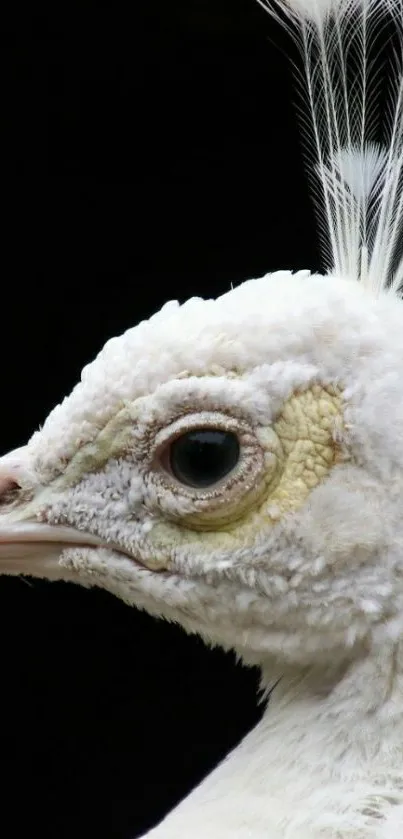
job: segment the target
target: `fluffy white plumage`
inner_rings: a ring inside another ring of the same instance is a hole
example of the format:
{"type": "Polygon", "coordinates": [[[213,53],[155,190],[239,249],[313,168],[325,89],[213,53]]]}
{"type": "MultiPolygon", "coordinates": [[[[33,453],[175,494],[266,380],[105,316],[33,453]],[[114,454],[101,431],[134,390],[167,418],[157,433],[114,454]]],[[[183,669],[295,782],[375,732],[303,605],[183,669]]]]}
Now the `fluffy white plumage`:
{"type": "Polygon", "coordinates": [[[399,0],[290,0],[285,19],[301,47],[313,130],[314,168],[323,197],[330,265],[326,277],[285,271],[247,282],[215,301],[192,300],[181,306],[171,302],[150,320],[112,340],[83,372],[81,382],[24,447],[0,460],[0,570],[10,574],[22,573],[101,586],[134,605],[173,621],[225,648],[234,648],[246,662],[259,664],[267,691],[276,685],[261,723],[220,767],[149,836],[160,839],[402,839],[403,829],[403,412],[401,360],[403,356],[403,303],[398,294],[403,275],[399,252],[403,198],[401,175],[403,155],[402,72],[392,52],[394,100],[384,143],[377,139],[370,111],[376,80],[371,79],[371,50],[386,19],[392,24],[401,49],[402,10],[399,0]]]}

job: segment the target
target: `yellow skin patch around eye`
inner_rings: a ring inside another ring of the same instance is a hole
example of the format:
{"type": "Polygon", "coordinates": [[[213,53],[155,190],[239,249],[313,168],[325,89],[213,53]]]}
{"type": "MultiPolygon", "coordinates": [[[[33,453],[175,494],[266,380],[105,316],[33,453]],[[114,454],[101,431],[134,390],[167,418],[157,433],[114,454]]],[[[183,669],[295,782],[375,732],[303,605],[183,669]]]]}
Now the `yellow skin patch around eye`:
{"type": "Polygon", "coordinates": [[[337,460],[338,450],[333,436],[338,419],[342,420],[342,401],[340,393],[334,388],[326,388],[316,385],[302,393],[293,395],[286,403],[280,416],[273,426],[282,444],[285,456],[284,470],[278,485],[268,500],[271,505],[278,505],[280,514],[289,510],[294,510],[301,506],[309,494],[329,472],[337,460]]]}
{"type": "Polygon", "coordinates": [[[288,399],[276,421],[268,428],[261,427],[255,433],[263,449],[267,438],[272,451],[273,433],[281,446],[282,456],[276,458],[276,480],[271,476],[265,497],[245,511],[240,497],[241,514],[237,511],[232,520],[215,526],[214,530],[204,530],[200,513],[200,526],[184,518],[177,522],[167,521],[156,524],[148,537],[158,555],[187,544],[198,543],[203,551],[225,550],[250,544],[255,534],[268,524],[276,524],[286,513],[298,510],[306,500],[310,493],[329,473],[334,465],[342,459],[340,450],[335,439],[335,431],[343,426],[342,394],[337,387],[314,385],[308,389],[294,394],[288,399]]]}

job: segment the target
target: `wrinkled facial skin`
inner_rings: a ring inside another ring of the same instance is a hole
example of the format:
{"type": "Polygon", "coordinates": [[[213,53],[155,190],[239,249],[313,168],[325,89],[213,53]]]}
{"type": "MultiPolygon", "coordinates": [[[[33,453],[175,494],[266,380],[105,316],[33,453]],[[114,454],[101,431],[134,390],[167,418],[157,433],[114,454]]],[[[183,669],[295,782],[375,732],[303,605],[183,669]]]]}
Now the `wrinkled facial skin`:
{"type": "Polygon", "coordinates": [[[236,648],[248,662],[269,654],[282,659],[308,661],[399,633],[403,594],[399,545],[403,532],[400,509],[403,444],[399,443],[400,400],[389,350],[397,302],[367,299],[362,291],[343,281],[284,274],[281,293],[272,281],[276,275],[234,290],[224,303],[196,301],[157,317],[107,346],[70,397],[56,409],[26,447],[0,460],[3,502],[0,512],[0,569],[5,573],[24,573],[104,587],[131,604],[176,621],[214,643],[236,648]],[[175,441],[199,429],[226,432],[238,440],[239,457],[228,473],[210,486],[189,486],[172,473],[170,452],[175,441]],[[395,423],[393,437],[381,423],[376,406],[385,405],[395,423]],[[262,314],[262,296],[268,309],[262,314]]]}

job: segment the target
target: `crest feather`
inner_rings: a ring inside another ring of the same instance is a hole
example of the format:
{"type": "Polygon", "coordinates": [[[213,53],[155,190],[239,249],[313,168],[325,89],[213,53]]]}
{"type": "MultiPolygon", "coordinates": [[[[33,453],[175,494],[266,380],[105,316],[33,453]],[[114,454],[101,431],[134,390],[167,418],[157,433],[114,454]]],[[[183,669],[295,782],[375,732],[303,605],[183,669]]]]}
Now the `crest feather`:
{"type": "Polygon", "coordinates": [[[316,183],[312,183],[322,232],[326,217],[323,254],[327,271],[360,281],[377,295],[385,288],[399,293],[403,285],[403,261],[401,253],[403,206],[403,0],[256,0],[259,4],[287,28],[297,43],[303,62],[303,90],[309,117],[308,166],[312,179],[319,179],[319,197],[316,183]],[[383,82],[387,82],[386,97],[383,90],[383,82]]]}

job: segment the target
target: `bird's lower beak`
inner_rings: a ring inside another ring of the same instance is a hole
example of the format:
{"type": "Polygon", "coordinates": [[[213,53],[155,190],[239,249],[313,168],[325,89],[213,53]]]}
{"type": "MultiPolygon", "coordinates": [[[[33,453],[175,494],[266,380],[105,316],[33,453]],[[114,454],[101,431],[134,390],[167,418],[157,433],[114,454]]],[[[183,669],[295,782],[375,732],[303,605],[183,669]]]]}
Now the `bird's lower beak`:
{"type": "Polygon", "coordinates": [[[21,574],[51,579],[66,579],[66,572],[59,564],[60,555],[67,546],[74,546],[99,547],[103,543],[95,536],[85,534],[70,527],[56,527],[34,522],[2,523],[0,515],[0,574],[15,575],[21,574]]]}

